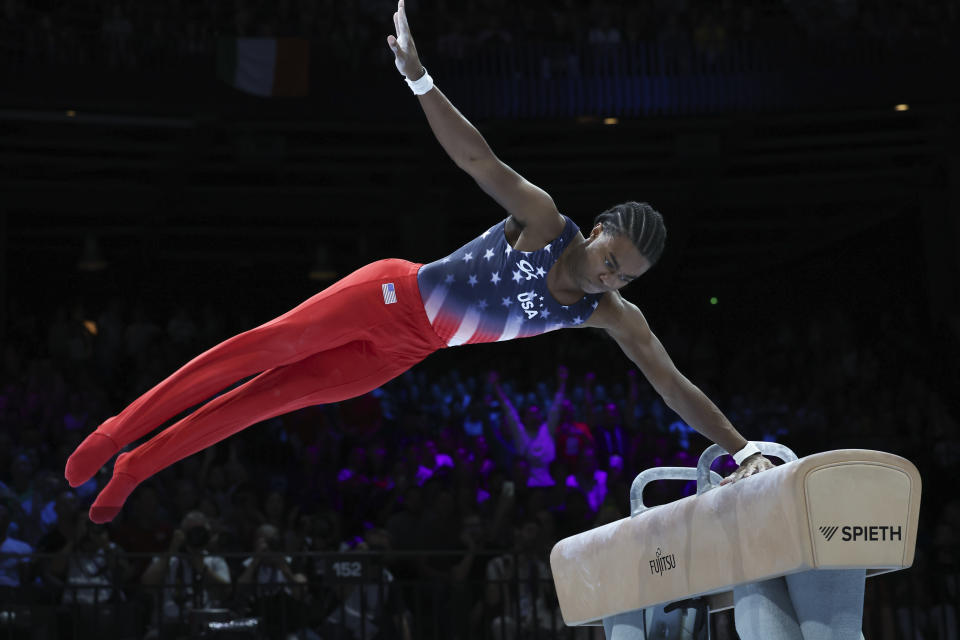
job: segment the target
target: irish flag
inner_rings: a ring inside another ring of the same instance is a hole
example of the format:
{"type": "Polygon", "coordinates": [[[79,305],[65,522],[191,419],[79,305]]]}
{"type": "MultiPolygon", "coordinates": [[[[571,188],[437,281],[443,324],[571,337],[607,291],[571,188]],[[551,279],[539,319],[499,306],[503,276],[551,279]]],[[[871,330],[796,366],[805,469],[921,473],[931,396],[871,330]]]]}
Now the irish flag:
{"type": "Polygon", "coordinates": [[[217,67],[218,77],[229,85],[247,93],[260,96],[304,96],[308,94],[309,41],[303,38],[290,37],[272,38],[221,37],[218,42],[217,67]]]}

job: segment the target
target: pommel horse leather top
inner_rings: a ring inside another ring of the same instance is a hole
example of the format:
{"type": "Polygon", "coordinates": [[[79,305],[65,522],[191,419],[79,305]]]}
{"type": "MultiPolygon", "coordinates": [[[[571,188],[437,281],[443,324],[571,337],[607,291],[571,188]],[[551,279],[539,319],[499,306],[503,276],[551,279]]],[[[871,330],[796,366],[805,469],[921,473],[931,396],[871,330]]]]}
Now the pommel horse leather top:
{"type": "Polygon", "coordinates": [[[868,576],[906,568],[913,563],[921,494],[921,478],[914,464],[901,457],[880,451],[847,449],[820,453],[792,461],[722,487],[700,487],[697,495],[644,510],[638,514],[559,541],[551,552],[551,568],[564,621],[569,625],[599,624],[605,617],[697,596],[725,592],[738,585],[813,569],[867,569],[868,576]]]}

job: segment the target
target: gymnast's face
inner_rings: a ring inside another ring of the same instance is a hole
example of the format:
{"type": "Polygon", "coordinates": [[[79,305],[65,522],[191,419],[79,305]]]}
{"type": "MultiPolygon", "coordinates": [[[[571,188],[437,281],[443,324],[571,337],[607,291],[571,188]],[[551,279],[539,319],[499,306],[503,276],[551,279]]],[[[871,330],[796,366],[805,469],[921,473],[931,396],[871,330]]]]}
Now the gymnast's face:
{"type": "Polygon", "coordinates": [[[640,252],[627,236],[603,231],[602,224],[598,223],[591,231],[583,245],[583,251],[577,264],[576,275],[580,287],[585,293],[592,294],[618,290],[650,269],[651,264],[640,252]]]}

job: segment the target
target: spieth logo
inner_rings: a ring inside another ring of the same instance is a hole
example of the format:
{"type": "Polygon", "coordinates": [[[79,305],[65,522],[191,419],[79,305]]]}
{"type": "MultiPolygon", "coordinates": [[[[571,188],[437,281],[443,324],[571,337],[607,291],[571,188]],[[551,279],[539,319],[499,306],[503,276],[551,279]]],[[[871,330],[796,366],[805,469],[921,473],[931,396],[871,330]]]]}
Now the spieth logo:
{"type": "Polygon", "coordinates": [[[663,555],[659,547],[656,552],[656,559],[649,561],[651,574],[663,575],[665,572],[676,568],[675,554],[663,555]]]}
{"type": "Polygon", "coordinates": [[[818,528],[828,543],[833,539],[838,530],[842,533],[840,540],[845,541],[890,541],[897,540],[902,541],[902,526],[874,525],[869,526],[822,526],[818,528]]]}

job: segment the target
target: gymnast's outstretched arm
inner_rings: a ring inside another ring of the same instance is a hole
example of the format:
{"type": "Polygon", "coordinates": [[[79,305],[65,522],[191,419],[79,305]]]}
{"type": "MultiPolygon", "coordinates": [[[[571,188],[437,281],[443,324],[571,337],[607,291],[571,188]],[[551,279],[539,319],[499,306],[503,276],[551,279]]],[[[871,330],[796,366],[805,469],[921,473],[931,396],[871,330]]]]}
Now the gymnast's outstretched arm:
{"type": "MultiPolygon", "coordinates": [[[[438,141],[456,165],[468,173],[484,191],[506,210],[532,240],[550,241],[562,232],[565,223],[551,196],[539,187],[529,182],[496,157],[483,136],[450,102],[438,87],[434,87],[417,98],[438,141]]],[[[426,71],[420,61],[408,24],[403,0],[399,0],[397,12],[393,15],[397,34],[388,36],[386,42],[395,55],[395,63],[401,74],[411,81],[416,81],[425,75],[426,71]]]]}
{"type": "MultiPolygon", "coordinates": [[[[696,430],[731,453],[735,453],[747,445],[747,441],[733,426],[710,399],[677,369],[664,348],[652,331],[639,309],[614,291],[603,296],[595,312],[584,325],[605,329],[618,344],[626,355],[634,362],[671,409],[696,430]]],[[[739,468],[721,483],[726,484],[772,467],[772,463],[760,454],[755,454],[743,461],[739,468]]]]}

